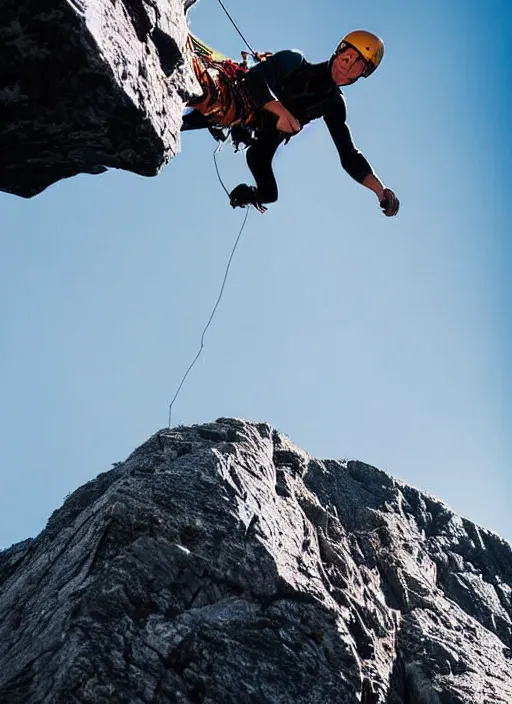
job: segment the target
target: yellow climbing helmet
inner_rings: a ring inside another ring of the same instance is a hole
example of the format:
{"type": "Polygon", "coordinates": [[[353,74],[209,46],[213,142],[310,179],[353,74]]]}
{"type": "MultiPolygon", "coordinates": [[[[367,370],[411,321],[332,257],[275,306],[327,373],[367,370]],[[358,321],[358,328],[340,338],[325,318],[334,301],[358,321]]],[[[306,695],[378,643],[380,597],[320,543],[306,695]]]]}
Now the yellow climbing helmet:
{"type": "Polygon", "coordinates": [[[366,30],[355,30],[346,35],[338,45],[335,51],[335,55],[337,55],[349,46],[357,50],[367,63],[367,69],[363,75],[367,77],[373,73],[379,65],[384,55],[384,44],[382,39],[376,35],[366,30]]]}

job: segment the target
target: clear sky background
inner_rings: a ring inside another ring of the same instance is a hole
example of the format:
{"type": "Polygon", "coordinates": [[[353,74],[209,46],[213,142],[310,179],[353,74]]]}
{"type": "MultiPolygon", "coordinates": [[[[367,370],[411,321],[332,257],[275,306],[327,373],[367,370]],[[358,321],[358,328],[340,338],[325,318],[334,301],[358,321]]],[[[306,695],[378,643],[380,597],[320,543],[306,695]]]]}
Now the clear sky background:
{"type": "MultiPolygon", "coordinates": [[[[512,540],[511,340],[510,237],[511,5],[509,0],[461,0],[338,2],[266,0],[251,3],[232,0],[228,4],[252,44],[259,49],[300,48],[312,62],[326,59],[345,32],[362,26],[378,33],[386,40],[386,56],[377,74],[344,90],[354,139],[380,176],[399,196],[403,205],[398,218],[384,218],[373,195],[344,173],[324,124],[318,120],[281,149],[275,161],[281,199],[263,216],[252,210],[203,353],[174,406],[173,424],[210,422],[221,415],[268,421],[316,457],[358,458],[438,496],[464,515],[512,540]]],[[[37,534],[68,493],[124,457],[167,423],[168,404],[198,347],[200,335],[214,303],[244,211],[232,211],[214,173],[212,153],[216,145],[208,133],[184,134],[181,154],[154,179],[117,171],[62,181],[30,201],[0,193],[2,220],[0,239],[0,443],[1,447],[0,548],[37,534]]],[[[193,32],[235,58],[244,47],[215,0],[202,0],[188,15],[193,32]]],[[[225,148],[219,156],[219,167],[229,188],[248,178],[244,155],[225,148]]]]}

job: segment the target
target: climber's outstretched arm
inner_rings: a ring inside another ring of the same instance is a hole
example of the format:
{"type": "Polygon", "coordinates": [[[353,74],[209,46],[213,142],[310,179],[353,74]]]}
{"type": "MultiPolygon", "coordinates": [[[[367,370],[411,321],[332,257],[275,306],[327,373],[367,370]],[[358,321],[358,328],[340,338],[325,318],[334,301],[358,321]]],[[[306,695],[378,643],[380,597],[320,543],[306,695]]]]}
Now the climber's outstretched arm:
{"type": "Polygon", "coordinates": [[[342,94],[329,113],[323,116],[339,154],[342,166],[350,176],[367,188],[375,193],[386,216],[393,216],[397,214],[399,209],[399,201],[394,192],[385,186],[376,174],[370,164],[354,143],[350,129],[346,121],[346,106],[342,94]]]}

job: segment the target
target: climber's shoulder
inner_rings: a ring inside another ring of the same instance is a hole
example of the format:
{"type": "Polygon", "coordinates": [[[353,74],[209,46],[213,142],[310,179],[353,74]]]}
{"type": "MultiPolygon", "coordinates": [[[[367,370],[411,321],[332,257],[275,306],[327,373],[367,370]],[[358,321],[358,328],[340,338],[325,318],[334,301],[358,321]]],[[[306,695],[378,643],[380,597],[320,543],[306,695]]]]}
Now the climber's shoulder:
{"type": "Polygon", "coordinates": [[[272,54],[267,60],[279,65],[280,70],[287,72],[292,71],[298,68],[306,62],[306,59],[303,53],[297,49],[283,49],[272,54]]]}

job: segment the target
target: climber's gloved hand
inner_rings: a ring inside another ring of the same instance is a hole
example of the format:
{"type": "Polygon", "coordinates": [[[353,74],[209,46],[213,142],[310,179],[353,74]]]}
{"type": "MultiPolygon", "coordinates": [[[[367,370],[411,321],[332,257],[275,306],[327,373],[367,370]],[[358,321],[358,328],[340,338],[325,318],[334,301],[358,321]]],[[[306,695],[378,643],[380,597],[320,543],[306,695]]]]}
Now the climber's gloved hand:
{"type": "Polygon", "coordinates": [[[257,190],[255,187],[244,184],[240,184],[234,188],[230,194],[230,203],[233,208],[240,207],[246,207],[252,204],[259,212],[263,213],[268,209],[259,202],[257,190]]]}
{"type": "Polygon", "coordinates": [[[380,202],[380,207],[382,208],[384,215],[389,217],[396,216],[399,210],[400,204],[399,200],[395,194],[391,189],[385,188],[383,192],[383,196],[380,202]]]}

